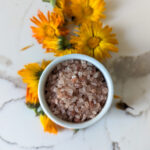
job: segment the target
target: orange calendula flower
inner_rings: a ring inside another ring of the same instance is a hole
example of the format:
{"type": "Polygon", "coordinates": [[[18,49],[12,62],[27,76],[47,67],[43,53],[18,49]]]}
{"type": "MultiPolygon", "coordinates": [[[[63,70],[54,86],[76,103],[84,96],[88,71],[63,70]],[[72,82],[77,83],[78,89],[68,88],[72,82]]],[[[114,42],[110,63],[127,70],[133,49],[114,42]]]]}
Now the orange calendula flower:
{"type": "Polygon", "coordinates": [[[32,16],[31,21],[37,25],[37,27],[31,26],[32,31],[33,33],[33,37],[35,37],[40,44],[41,44],[46,37],[53,38],[53,37],[68,33],[68,30],[65,30],[63,26],[64,22],[64,18],[62,13],[61,11],[56,9],[55,11],[50,13],[50,11],[47,12],[47,17],[40,11],[38,11],[38,15],[39,19],[35,18],[37,17],[33,17],[32,16]]]}
{"type": "Polygon", "coordinates": [[[114,98],[117,99],[121,99],[121,97],[117,95],[114,95],[114,98]]]}
{"type": "Polygon", "coordinates": [[[50,62],[51,61],[47,61],[43,60],[41,65],[37,63],[33,63],[26,65],[25,64],[25,68],[20,70],[19,72],[18,70],[18,74],[22,77],[23,81],[23,82],[27,84],[27,90],[26,99],[26,103],[37,104],[38,102],[38,85],[40,77],[43,71],[50,62]]]}
{"type": "Polygon", "coordinates": [[[46,115],[40,115],[40,120],[43,126],[45,132],[54,133],[52,134],[57,134],[58,130],[57,132],[57,126],[56,128],[57,125],[50,120],[46,115]]]}
{"type": "Polygon", "coordinates": [[[26,94],[26,104],[34,104],[34,105],[38,103],[39,103],[38,95],[37,92],[33,92],[30,90],[31,89],[27,87],[26,94]]]}

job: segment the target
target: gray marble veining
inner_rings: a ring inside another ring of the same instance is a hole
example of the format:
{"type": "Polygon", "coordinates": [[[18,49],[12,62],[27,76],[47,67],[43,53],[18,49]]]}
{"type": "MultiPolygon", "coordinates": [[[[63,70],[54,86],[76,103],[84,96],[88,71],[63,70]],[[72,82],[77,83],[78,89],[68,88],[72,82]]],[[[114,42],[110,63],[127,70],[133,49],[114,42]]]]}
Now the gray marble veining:
{"type": "Polygon", "coordinates": [[[113,27],[113,31],[116,32],[119,42],[119,53],[114,56],[112,60],[108,60],[109,64],[107,66],[113,77],[115,88],[115,93],[121,96],[124,101],[134,108],[134,110],[129,110],[126,112],[116,109],[114,104],[118,101],[115,99],[112,107],[106,116],[92,127],[79,131],[75,134],[70,130],[65,130],[61,132],[56,136],[45,133],[44,132],[39,120],[32,111],[26,108],[24,101],[26,93],[25,89],[26,87],[22,82],[16,72],[29,62],[38,62],[43,59],[52,59],[53,55],[49,54],[45,54],[41,47],[36,42],[32,37],[30,28],[31,24],[29,18],[36,14],[38,9],[39,9],[46,13],[47,10],[53,10],[50,5],[39,0],[21,0],[8,0],[0,2],[0,18],[1,22],[0,27],[0,37],[1,41],[0,48],[0,125],[0,150],[71,150],[131,150],[150,150],[150,144],[149,140],[150,136],[150,83],[150,54],[149,47],[150,32],[149,28],[150,24],[150,20],[146,16],[150,13],[149,4],[150,6],[150,1],[146,0],[141,1],[141,0],[134,1],[128,0],[106,0],[107,6],[106,19],[104,22],[113,27]],[[35,45],[28,50],[23,52],[19,50],[23,47],[32,43],[35,45]]]}

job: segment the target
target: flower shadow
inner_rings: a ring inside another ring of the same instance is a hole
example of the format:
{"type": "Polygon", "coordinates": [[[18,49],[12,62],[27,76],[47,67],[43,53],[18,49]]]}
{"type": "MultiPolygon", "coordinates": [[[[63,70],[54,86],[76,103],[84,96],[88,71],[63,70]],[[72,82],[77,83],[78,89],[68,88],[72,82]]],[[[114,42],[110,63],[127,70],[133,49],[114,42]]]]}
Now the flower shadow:
{"type": "Polygon", "coordinates": [[[150,83],[150,66],[149,68],[150,60],[150,51],[147,52],[142,54],[138,56],[121,56],[113,61],[112,66],[111,66],[113,71],[112,72],[112,76],[115,82],[114,81],[115,86],[115,90],[118,92],[115,94],[119,94],[122,98],[122,100],[132,107],[135,108],[134,112],[140,112],[150,107],[149,94],[149,90],[150,86],[149,81],[150,83]]]}

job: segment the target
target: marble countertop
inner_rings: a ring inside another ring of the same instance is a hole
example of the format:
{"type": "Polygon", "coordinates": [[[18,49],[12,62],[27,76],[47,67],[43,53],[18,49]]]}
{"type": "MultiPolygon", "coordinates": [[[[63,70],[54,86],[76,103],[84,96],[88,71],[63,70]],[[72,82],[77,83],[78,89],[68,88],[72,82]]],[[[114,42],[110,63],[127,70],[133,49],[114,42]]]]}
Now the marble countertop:
{"type": "Polygon", "coordinates": [[[123,98],[124,101],[134,108],[134,110],[128,110],[128,113],[115,108],[116,99],[111,109],[103,119],[88,129],[81,130],[75,134],[70,130],[65,130],[56,136],[44,132],[39,120],[31,110],[27,109],[24,102],[25,98],[25,86],[17,74],[17,70],[21,69],[26,64],[32,62],[37,62],[43,59],[53,59],[53,54],[45,54],[40,45],[31,37],[32,33],[29,27],[32,23],[28,20],[34,15],[36,15],[38,9],[39,9],[45,12],[52,9],[50,5],[39,0],[1,0],[0,3],[0,80],[0,150],[150,150],[150,91],[150,40],[150,16],[149,18],[150,10],[149,8],[150,4],[150,0],[106,0],[107,4],[107,10],[106,12],[107,18],[104,22],[112,26],[115,33],[117,33],[117,37],[119,41],[119,48],[120,52],[109,61],[108,67],[113,77],[115,88],[115,93],[123,98]],[[31,44],[35,45],[29,50],[22,52],[19,50],[23,47],[31,44]]]}

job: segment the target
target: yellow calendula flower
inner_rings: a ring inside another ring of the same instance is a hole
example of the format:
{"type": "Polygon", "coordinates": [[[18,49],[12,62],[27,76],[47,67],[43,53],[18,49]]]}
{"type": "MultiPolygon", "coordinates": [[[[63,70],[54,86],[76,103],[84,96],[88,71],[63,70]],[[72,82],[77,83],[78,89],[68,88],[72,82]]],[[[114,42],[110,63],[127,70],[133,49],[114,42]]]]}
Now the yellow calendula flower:
{"type": "Polygon", "coordinates": [[[85,22],[88,21],[99,21],[99,19],[104,18],[105,18],[105,15],[103,13],[105,10],[105,4],[104,0],[71,0],[71,4],[72,16],[76,24],[80,24],[85,22]]]}
{"type": "Polygon", "coordinates": [[[39,102],[38,99],[38,85],[40,77],[43,71],[50,62],[51,61],[47,61],[43,60],[41,65],[40,65],[37,63],[33,63],[26,65],[25,64],[25,68],[20,70],[19,72],[18,70],[18,74],[22,77],[23,81],[23,82],[27,84],[27,90],[26,99],[26,103],[37,104],[39,102]]]}
{"type": "Polygon", "coordinates": [[[33,33],[33,37],[35,37],[40,44],[41,44],[46,37],[49,37],[53,38],[55,36],[63,35],[68,34],[68,30],[66,30],[63,26],[64,22],[64,18],[62,12],[60,10],[56,9],[55,11],[50,13],[50,11],[47,12],[47,17],[40,11],[38,11],[38,15],[39,19],[37,19],[37,18],[33,16],[31,19],[31,21],[37,25],[36,27],[32,26],[31,27],[33,33]]]}
{"type": "Polygon", "coordinates": [[[58,131],[57,130],[56,124],[51,121],[46,115],[40,115],[40,120],[43,126],[45,132],[54,133],[52,134],[57,134],[58,131]]]}
{"type": "Polygon", "coordinates": [[[83,54],[86,54],[90,56],[94,57],[99,60],[101,61],[105,59],[105,58],[109,58],[112,56],[108,53],[111,52],[118,52],[118,48],[114,45],[118,43],[118,42],[115,37],[115,34],[112,34],[112,28],[111,28],[108,26],[103,27],[102,23],[98,22],[88,22],[83,24],[77,29],[80,31],[76,32],[77,36],[72,36],[71,42],[72,42],[77,50],[81,50],[79,51],[83,54]]]}
{"type": "Polygon", "coordinates": [[[58,36],[60,37],[48,38],[43,41],[43,47],[46,48],[46,52],[49,53],[49,52],[54,53],[55,56],[62,56],[68,54],[76,53],[78,52],[74,49],[72,49],[72,47],[70,43],[66,38],[67,37],[62,36],[58,36]]]}
{"type": "Polygon", "coordinates": [[[71,0],[58,0],[56,1],[56,5],[55,10],[57,8],[61,9],[65,17],[71,17],[72,12],[71,14],[72,11],[70,6],[71,4],[71,0]]]}

